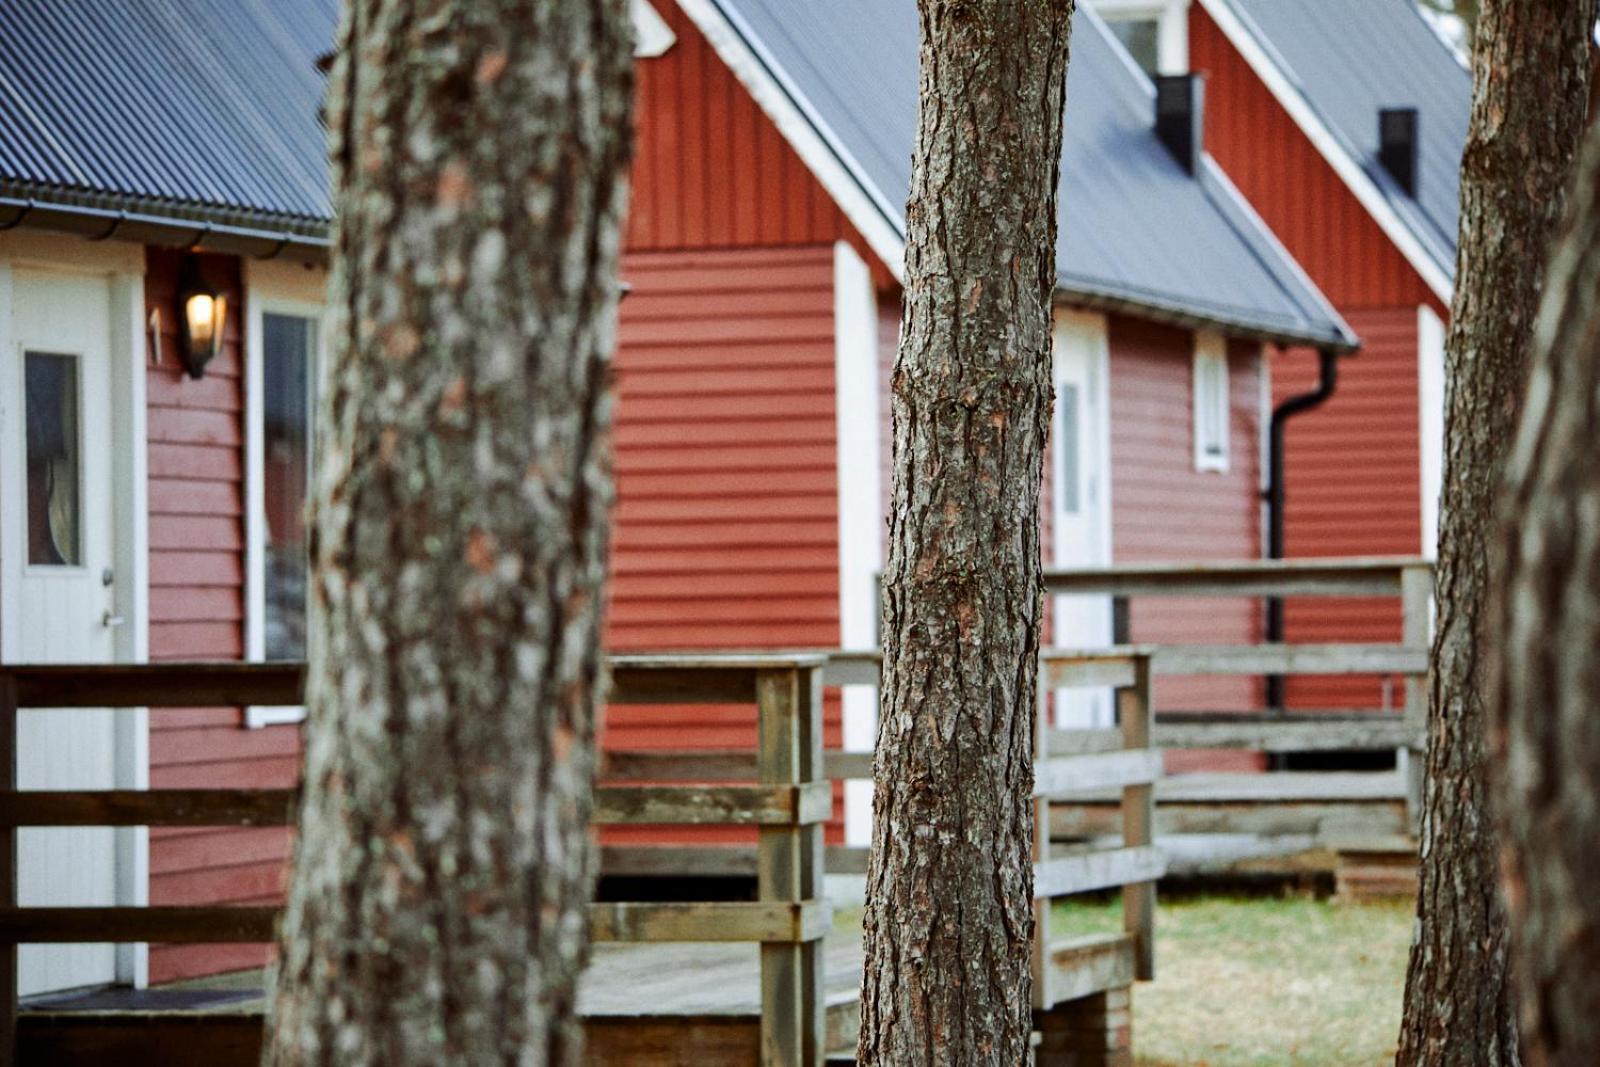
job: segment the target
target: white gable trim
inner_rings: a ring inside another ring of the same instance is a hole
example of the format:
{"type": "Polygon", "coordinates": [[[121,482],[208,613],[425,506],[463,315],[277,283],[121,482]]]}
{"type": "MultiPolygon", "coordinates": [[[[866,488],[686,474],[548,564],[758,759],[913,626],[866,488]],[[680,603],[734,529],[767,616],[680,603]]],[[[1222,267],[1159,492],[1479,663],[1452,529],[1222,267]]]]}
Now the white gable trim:
{"type": "Polygon", "coordinates": [[[904,249],[902,212],[864,179],[859,164],[761,46],[747,27],[736,27],[717,0],[676,0],[683,13],[688,16],[815,176],[896,280],[902,280],[904,249]]]}
{"type": "Polygon", "coordinates": [[[1433,260],[1406,222],[1397,214],[1381,190],[1286,75],[1227,0],[1197,0],[1203,8],[1337,174],[1441,302],[1450,304],[1453,284],[1444,269],[1433,260]]]}
{"type": "Polygon", "coordinates": [[[636,41],[634,54],[636,58],[654,58],[664,55],[676,41],[676,37],[670,27],[647,0],[632,0],[631,11],[636,41]]]}

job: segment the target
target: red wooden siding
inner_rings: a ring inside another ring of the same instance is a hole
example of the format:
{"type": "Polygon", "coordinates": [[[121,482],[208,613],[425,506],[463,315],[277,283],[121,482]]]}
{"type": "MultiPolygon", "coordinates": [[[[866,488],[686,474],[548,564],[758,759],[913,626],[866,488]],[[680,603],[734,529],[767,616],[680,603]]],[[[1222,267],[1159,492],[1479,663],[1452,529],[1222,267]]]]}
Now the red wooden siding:
{"type": "Polygon", "coordinates": [[[634,251],[826,244],[849,235],[850,228],[837,206],[696,27],[672,0],[651,0],[678,40],[662,57],[640,61],[637,71],[637,142],[627,244],[634,251]]]}
{"type": "MultiPolygon", "coordinates": [[[[773,647],[835,647],[839,640],[833,247],[829,246],[627,255],[622,274],[633,288],[622,306],[617,364],[616,455],[617,500],[605,645],[612,652],[773,647]]],[[[611,707],[607,712],[606,744],[618,748],[744,747],[754,743],[754,713],[739,707],[658,708],[611,707]]],[[[825,742],[839,744],[839,701],[831,693],[825,707],[825,742]]],[[[663,840],[659,830],[608,830],[606,840],[663,840]]],[[[696,838],[736,839],[738,833],[706,832],[696,838]]]]}
{"type": "Polygon", "coordinates": [[[1429,289],[1375,221],[1199,4],[1190,5],[1189,40],[1191,69],[1207,76],[1206,146],[1257,211],[1333,303],[1344,312],[1363,307],[1411,306],[1434,301],[1429,289]]]}
{"type": "MultiPolygon", "coordinates": [[[[1237,341],[1229,343],[1230,451],[1228,472],[1195,471],[1193,436],[1193,336],[1189,331],[1114,315],[1109,321],[1113,555],[1115,563],[1257,558],[1260,554],[1260,346],[1237,341]]],[[[1130,637],[1134,642],[1245,643],[1260,639],[1260,603],[1246,600],[1148,598],[1130,603],[1130,637]]],[[[1260,683],[1254,679],[1160,678],[1156,683],[1156,707],[1168,710],[1246,710],[1260,706],[1260,683]]],[[[1202,764],[1207,771],[1260,764],[1254,754],[1170,754],[1168,769],[1179,772],[1202,764]]]]}
{"type": "MultiPolygon", "coordinates": [[[[1426,303],[1444,316],[1444,307],[1199,4],[1190,8],[1191,66],[1208,74],[1207,147],[1364,341],[1362,352],[1341,364],[1339,389],[1329,403],[1291,422],[1286,449],[1286,548],[1288,556],[1413,555],[1421,549],[1417,306],[1426,303]]],[[[1290,603],[1286,610],[1286,637],[1292,641],[1383,641],[1399,639],[1399,611],[1392,601],[1323,600],[1317,603],[1290,603]]],[[[1401,691],[1372,679],[1291,679],[1286,696],[1294,707],[1347,708],[1379,706],[1390,689],[1397,704],[1401,691]]],[[[1298,349],[1273,363],[1274,402],[1314,386],[1317,373],[1315,354],[1298,349]]]]}
{"type": "MultiPolygon", "coordinates": [[[[184,376],[177,363],[176,306],[180,254],[152,248],[147,252],[146,302],[161,313],[163,365],[148,367],[150,583],[150,654],[152,659],[238,659],[244,656],[244,511],[242,291],[239,262],[231,257],[201,256],[204,277],[227,293],[231,310],[224,347],[199,381],[184,376]]],[[[292,729],[243,730],[238,708],[205,708],[152,714],[150,738],[151,787],[284,786],[295,781],[299,759],[298,732],[292,729]]],[[[152,829],[150,837],[151,904],[246,903],[273,899],[281,880],[289,840],[287,830],[152,829]]],[[[265,962],[265,946],[151,946],[150,977],[159,982],[265,962]]]]}
{"type": "MultiPolygon", "coordinates": [[[[1358,356],[1341,363],[1339,389],[1325,406],[1290,422],[1286,442],[1286,464],[1291,473],[1285,515],[1286,550],[1289,556],[1362,556],[1418,553],[1421,543],[1417,310],[1403,307],[1355,311],[1347,317],[1366,343],[1358,356]]],[[[1402,633],[1398,606],[1392,598],[1291,601],[1286,605],[1286,634],[1294,641],[1398,641],[1402,633]]],[[[1403,688],[1396,679],[1386,685],[1372,678],[1291,679],[1285,696],[1293,707],[1343,709],[1403,704],[1403,688]]],[[[1314,360],[1304,355],[1280,362],[1275,391],[1281,397],[1314,385],[1314,360]]]]}

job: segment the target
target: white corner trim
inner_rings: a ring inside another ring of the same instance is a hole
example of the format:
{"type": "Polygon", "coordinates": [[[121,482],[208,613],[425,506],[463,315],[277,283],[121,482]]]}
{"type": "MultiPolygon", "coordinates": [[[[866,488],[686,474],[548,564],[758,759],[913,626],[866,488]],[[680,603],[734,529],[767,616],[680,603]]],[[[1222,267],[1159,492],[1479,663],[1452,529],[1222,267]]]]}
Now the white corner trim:
{"type": "MultiPolygon", "coordinates": [[[[146,315],[143,272],[117,272],[109,278],[110,334],[114,453],[112,463],[114,534],[113,552],[115,611],[127,621],[116,633],[116,660],[123,663],[147,663],[149,638],[148,439],[146,315]]],[[[120,790],[149,789],[149,714],[147,708],[123,708],[114,712],[115,783],[120,790]]],[[[145,906],[149,897],[149,830],[144,827],[123,827],[115,829],[116,902],[122,906],[145,906]]],[[[148,984],[148,943],[118,944],[115,964],[118,981],[141,989],[148,984]]]]}
{"type": "Polygon", "coordinates": [[[1198,472],[1226,473],[1230,469],[1232,424],[1231,391],[1231,377],[1225,336],[1215,331],[1203,330],[1193,334],[1191,418],[1193,435],[1194,469],[1198,472]],[[1203,410],[1210,396],[1205,389],[1207,375],[1219,375],[1221,382],[1220,408],[1208,412],[1220,434],[1221,455],[1208,450],[1204,427],[1203,410]]]}
{"type": "Polygon", "coordinates": [[[865,177],[862,167],[746,27],[736,27],[717,0],[676,0],[681,10],[702,32],[715,51],[775,125],[897,281],[902,280],[904,252],[902,208],[889,202],[865,177]]]}
{"type": "MultiPolygon", "coordinates": [[[[0,478],[0,663],[13,663],[17,657],[17,636],[19,623],[18,598],[14,595],[5,595],[8,576],[20,573],[25,533],[14,533],[13,516],[19,526],[24,508],[25,494],[17,479],[0,478]]],[[[8,366],[7,354],[15,343],[13,319],[13,273],[4,241],[0,241],[0,368],[8,366]]],[[[0,429],[0,448],[12,447],[12,441],[23,442],[23,436],[13,436],[13,427],[22,417],[22,382],[20,377],[13,382],[0,382],[0,429]]]]}
{"type": "Polygon", "coordinates": [[[631,14],[636,36],[634,54],[636,58],[645,59],[661,57],[676,43],[676,35],[648,0],[631,0],[631,14]]]}
{"type": "Polygon", "coordinates": [[[1452,285],[1445,271],[1431,257],[1406,222],[1396,212],[1384,194],[1319,115],[1226,0],[1197,0],[1314,146],[1442,303],[1451,302],[1452,285]]]}
{"type": "MultiPolygon", "coordinates": [[[[836,413],[840,647],[849,650],[870,650],[876,646],[877,612],[876,577],[882,567],[881,537],[880,411],[878,401],[878,326],[875,294],[869,266],[846,241],[835,244],[834,265],[835,337],[835,401],[836,413]]],[[[877,688],[872,686],[847,686],[842,689],[843,747],[845,751],[872,752],[877,732],[877,688]]],[[[870,782],[846,783],[844,814],[846,842],[854,846],[870,842],[872,799],[870,782]]]]}
{"type": "Polygon", "coordinates": [[[1418,306],[1418,357],[1421,514],[1421,554],[1428,559],[1437,559],[1439,520],[1444,461],[1445,409],[1445,352],[1446,330],[1444,322],[1427,303],[1418,306]]]}

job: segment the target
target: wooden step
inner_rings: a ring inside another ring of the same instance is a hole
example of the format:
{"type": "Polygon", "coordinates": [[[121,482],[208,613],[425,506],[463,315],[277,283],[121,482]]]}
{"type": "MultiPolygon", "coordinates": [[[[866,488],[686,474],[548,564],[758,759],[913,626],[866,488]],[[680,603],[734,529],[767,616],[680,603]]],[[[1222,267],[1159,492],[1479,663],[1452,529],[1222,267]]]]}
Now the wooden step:
{"type": "Polygon", "coordinates": [[[1418,847],[1414,839],[1394,835],[1366,840],[1348,839],[1339,842],[1336,851],[1335,882],[1337,898],[1348,901],[1360,901],[1415,896],[1418,888],[1418,847]]]}

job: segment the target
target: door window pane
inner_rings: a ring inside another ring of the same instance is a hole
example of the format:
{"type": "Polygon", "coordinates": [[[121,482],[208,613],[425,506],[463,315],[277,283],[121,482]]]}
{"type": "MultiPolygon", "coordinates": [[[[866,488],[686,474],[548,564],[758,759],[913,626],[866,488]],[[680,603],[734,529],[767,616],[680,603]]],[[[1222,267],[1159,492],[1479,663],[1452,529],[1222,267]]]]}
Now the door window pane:
{"type": "Polygon", "coordinates": [[[34,565],[74,566],[82,564],[81,440],[79,410],[78,362],[74,356],[29,351],[25,353],[26,492],[27,498],[28,563],[34,565]]]}
{"type": "Polygon", "coordinates": [[[309,564],[305,514],[311,457],[313,358],[316,330],[313,320],[297,316],[270,313],[263,315],[263,498],[265,525],[263,572],[265,657],[270,660],[303,659],[306,654],[306,595],[309,564]]]}
{"type": "Polygon", "coordinates": [[[1079,392],[1076,385],[1064,382],[1059,385],[1057,401],[1061,416],[1057,445],[1061,455],[1060,511],[1067,514],[1075,514],[1081,509],[1080,486],[1081,476],[1079,392]]]}

